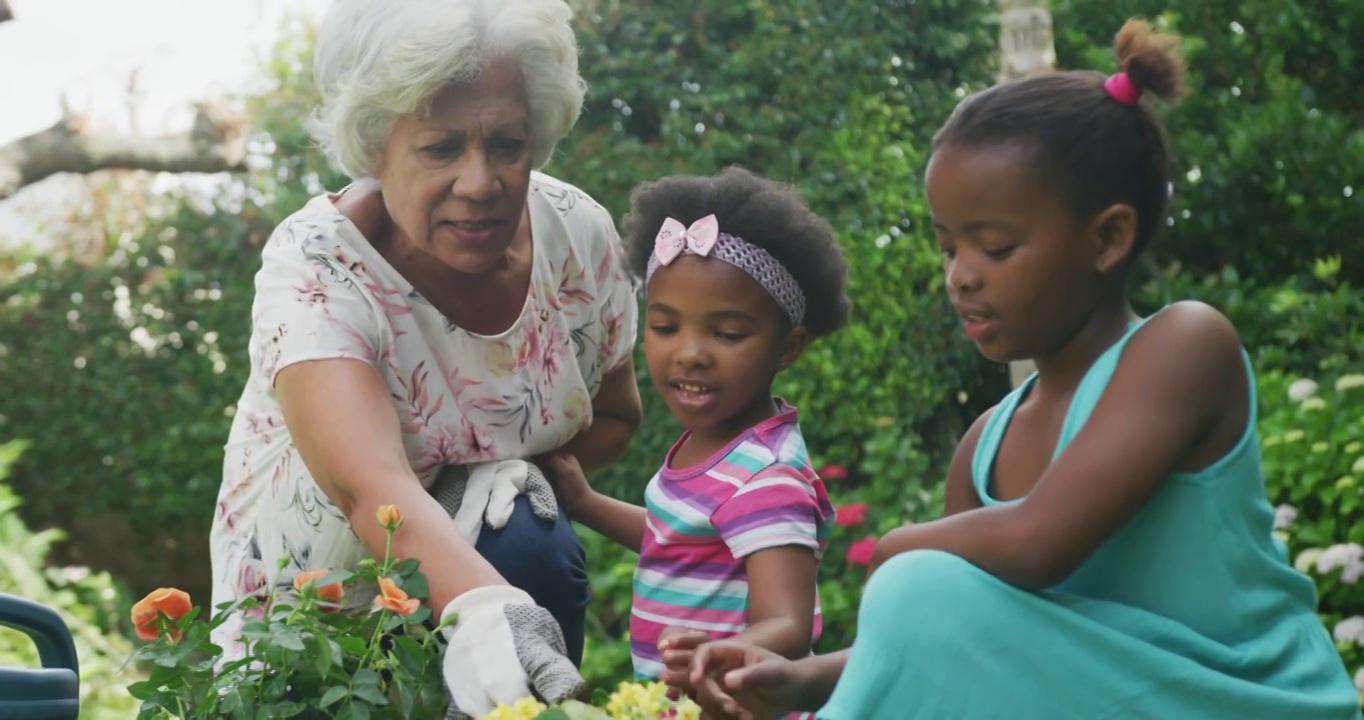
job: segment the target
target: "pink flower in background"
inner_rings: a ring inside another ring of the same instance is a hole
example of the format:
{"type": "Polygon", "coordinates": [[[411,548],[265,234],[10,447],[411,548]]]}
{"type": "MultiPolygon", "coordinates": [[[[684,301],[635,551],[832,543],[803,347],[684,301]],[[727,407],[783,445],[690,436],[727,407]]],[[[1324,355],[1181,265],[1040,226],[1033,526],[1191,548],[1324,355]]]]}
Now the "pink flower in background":
{"type": "Polygon", "coordinates": [[[825,466],[819,472],[821,479],[827,482],[834,482],[846,480],[848,476],[848,471],[846,467],[834,464],[825,466]]]}
{"type": "Polygon", "coordinates": [[[868,505],[863,502],[855,502],[836,508],[836,524],[841,527],[854,527],[862,524],[865,522],[869,509],[868,505]]]}
{"type": "Polygon", "coordinates": [[[877,542],[877,537],[867,537],[851,544],[846,553],[845,558],[848,563],[853,565],[865,567],[870,565],[877,542]]]}

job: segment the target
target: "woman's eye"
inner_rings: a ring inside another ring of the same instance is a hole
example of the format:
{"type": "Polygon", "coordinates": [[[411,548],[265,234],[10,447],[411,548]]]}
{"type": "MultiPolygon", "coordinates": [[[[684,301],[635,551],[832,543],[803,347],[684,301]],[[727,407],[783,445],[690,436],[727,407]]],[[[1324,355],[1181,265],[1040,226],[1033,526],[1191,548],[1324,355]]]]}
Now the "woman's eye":
{"type": "Polygon", "coordinates": [[[747,337],[745,333],[728,332],[721,332],[716,334],[721,340],[732,343],[739,342],[747,337]]]}
{"type": "Polygon", "coordinates": [[[453,143],[443,142],[424,147],[422,151],[429,156],[436,158],[448,158],[455,154],[456,149],[453,143]]]}
{"type": "Polygon", "coordinates": [[[518,155],[523,151],[525,144],[523,141],[511,139],[500,139],[492,143],[493,150],[500,154],[513,156],[518,155]]]}
{"type": "Polygon", "coordinates": [[[675,331],[675,327],[670,325],[651,325],[650,330],[657,334],[669,334],[675,331]]]}

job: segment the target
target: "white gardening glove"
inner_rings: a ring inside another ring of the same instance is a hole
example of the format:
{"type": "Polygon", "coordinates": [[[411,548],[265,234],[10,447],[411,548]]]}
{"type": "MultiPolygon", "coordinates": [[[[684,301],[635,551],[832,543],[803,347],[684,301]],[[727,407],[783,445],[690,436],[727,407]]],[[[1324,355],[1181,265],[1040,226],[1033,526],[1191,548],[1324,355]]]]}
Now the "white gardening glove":
{"type": "Polygon", "coordinates": [[[535,465],[523,460],[503,460],[472,465],[467,468],[455,466],[446,469],[437,480],[432,492],[438,501],[454,520],[456,526],[470,544],[475,544],[484,523],[495,530],[505,526],[513,511],[516,497],[522,494],[528,495],[533,513],[541,519],[552,522],[558,519],[558,506],[552,489],[542,471],[535,465]]]}
{"type": "Polygon", "coordinates": [[[476,588],[453,599],[442,612],[442,625],[454,618],[452,624],[442,630],[448,643],[443,663],[443,675],[452,699],[446,719],[480,718],[489,713],[498,703],[509,705],[532,695],[549,704],[560,702],[580,690],[585,682],[566,654],[567,650],[561,628],[547,610],[536,605],[528,594],[514,587],[503,585],[476,588]]]}

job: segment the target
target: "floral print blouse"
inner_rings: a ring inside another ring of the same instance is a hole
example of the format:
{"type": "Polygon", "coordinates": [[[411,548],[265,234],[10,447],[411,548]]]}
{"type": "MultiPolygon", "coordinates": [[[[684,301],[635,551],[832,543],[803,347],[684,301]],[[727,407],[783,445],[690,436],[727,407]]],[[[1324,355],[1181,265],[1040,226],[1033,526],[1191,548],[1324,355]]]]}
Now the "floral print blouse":
{"type": "MultiPolygon", "coordinates": [[[[507,331],[493,336],[476,335],[453,325],[411,287],[334,206],[330,195],[319,195],[280,225],[266,243],[256,280],[249,351],[250,375],[235,412],[225,452],[224,474],[211,530],[213,605],[260,593],[270,584],[309,569],[354,567],[366,554],[344,516],[317,487],[291,441],[272,386],[279,369],[300,361],[346,357],[374,364],[388,385],[411,469],[428,489],[443,466],[530,456],[560,447],[593,422],[592,401],[604,375],[629,359],[635,340],[638,307],[610,213],[577,188],[537,172],[532,175],[528,199],[533,248],[530,288],[521,315],[507,331]]],[[[233,645],[239,627],[222,627],[216,640],[233,645]]]]}

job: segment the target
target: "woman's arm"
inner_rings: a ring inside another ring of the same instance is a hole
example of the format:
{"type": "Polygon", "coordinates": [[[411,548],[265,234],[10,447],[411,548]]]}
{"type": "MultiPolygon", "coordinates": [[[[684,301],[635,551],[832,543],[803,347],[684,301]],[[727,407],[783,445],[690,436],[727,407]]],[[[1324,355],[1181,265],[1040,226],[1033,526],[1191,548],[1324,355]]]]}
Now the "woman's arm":
{"type": "Polygon", "coordinates": [[[1012,584],[1029,589],[1046,588],[1064,579],[1085,561],[1099,545],[1136,513],[1175,471],[1202,468],[1230,450],[1244,433],[1249,414],[1249,384],[1236,331],[1223,315],[1203,304],[1183,303],[1162,311],[1131,339],[1110,382],[1086,424],[1062,454],[1048,468],[1022,502],[965,511],[937,521],[899,528],[882,538],[875,556],[880,560],[915,549],[934,549],[952,553],[1012,584]],[[1177,360],[1169,356],[1170,347],[1181,348],[1177,360]]]}
{"type": "Polygon", "coordinates": [[[411,469],[401,441],[398,418],[385,383],[374,368],[361,360],[330,359],[294,363],[280,370],[276,378],[276,394],[293,441],[315,482],[351,523],[353,529],[372,555],[383,556],[387,534],[374,520],[377,509],[386,503],[399,506],[406,520],[394,536],[393,552],[396,557],[417,559],[429,582],[431,608],[436,612],[469,589],[490,585],[503,585],[507,583],[458,532],[448,514],[422,486],[411,469]]]}
{"type": "Polygon", "coordinates": [[[585,469],[594,469],[608,466],[620,460],[641,421],[641,401],[636,382],[633,358],[628,356],[620,366],[604,374],[601,385],[592,402],[594,420],[590,427],[573,438],[562,450],[574,455],[585,469]]]}

